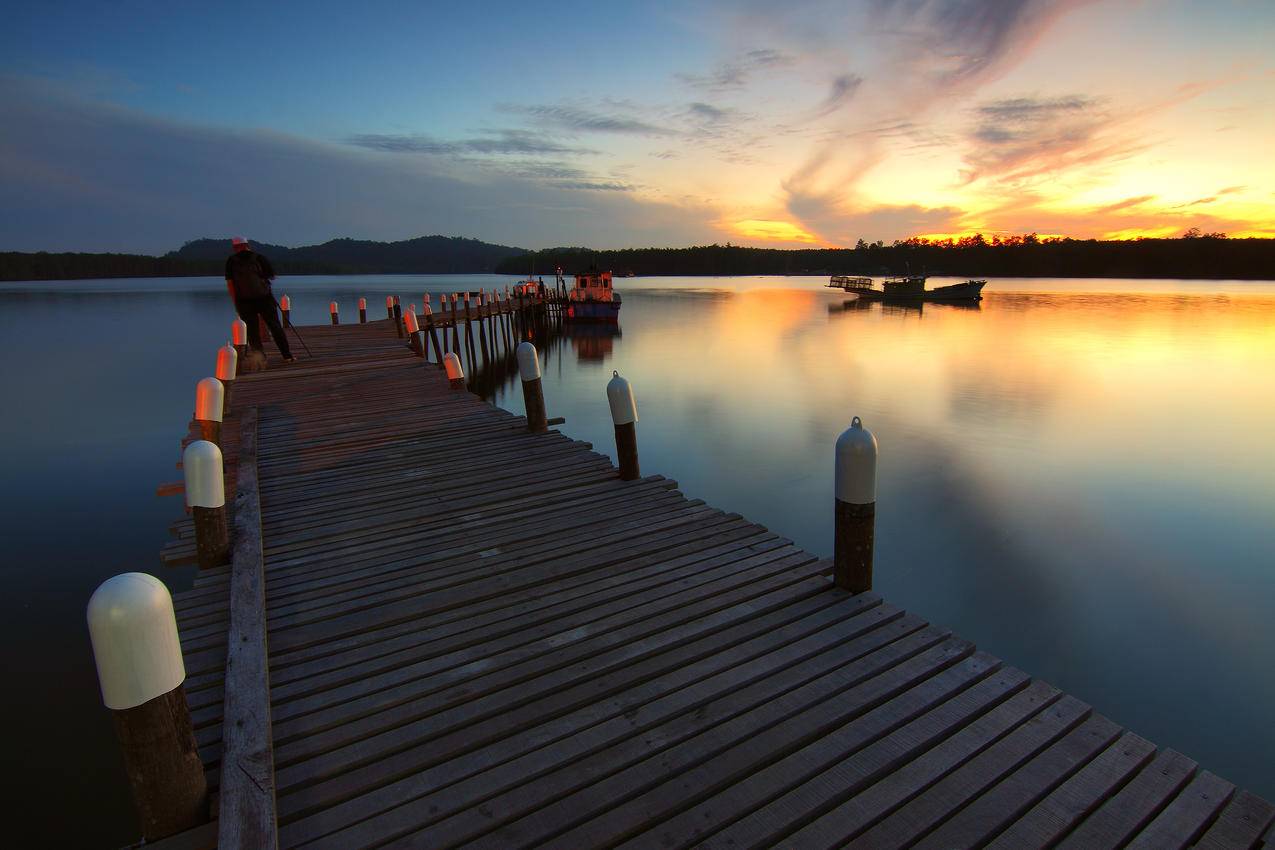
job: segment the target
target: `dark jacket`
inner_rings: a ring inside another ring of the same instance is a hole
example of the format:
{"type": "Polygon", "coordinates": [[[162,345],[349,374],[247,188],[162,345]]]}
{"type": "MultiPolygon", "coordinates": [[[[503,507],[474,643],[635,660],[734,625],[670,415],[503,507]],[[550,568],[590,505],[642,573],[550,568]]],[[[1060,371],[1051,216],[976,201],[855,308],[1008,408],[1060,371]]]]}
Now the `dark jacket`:
{"type": "Polygon", "coordinates": [[[270,282],[276,275],[267,258],[250,250],[234,252],[226,261],[225,278],[234,282],[235,300],[265,298],[272,297],[270,282]]]}

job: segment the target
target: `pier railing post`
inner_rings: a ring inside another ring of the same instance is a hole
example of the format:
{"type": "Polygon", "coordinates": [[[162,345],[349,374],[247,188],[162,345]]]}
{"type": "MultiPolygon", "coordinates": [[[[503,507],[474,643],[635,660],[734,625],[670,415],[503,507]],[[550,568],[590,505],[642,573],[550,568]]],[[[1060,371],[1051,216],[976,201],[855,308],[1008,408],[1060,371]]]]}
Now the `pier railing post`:
{"type": "Polygon", "coordinates": [[[393,309],[394,301],[393,296],[387,295],[385,301],[386,301],[387,315],[387,319],[394,319],[393,309]]]}
{"type": "Polygon", "coordinates": [[[877,442],[873,434],[862,426],[860,418],[856,416],[847,430],[841,434],[836,443],[835,458],[834,580],[837,586],[855,593],[865,592],[872,589],[875,514],[877,442]]]}
{"type": "Polygon", "coordinates": [[[392,316],[394,320],[396,331],[398,338],[404,337],[404,325],[402,315],[402,309],[398,296],[393,296],[392,316]]]}
{"type": "Polygon", "coordinates": [[[245,356],[248,344],[247,325],[242,319],[237,319],[232,322],[232,343],[240,360],[245,356]]]}
{"type": "Polygon", "coordinates": [[[623,480],[633,480],[640,477],[640,472],[635,425],[638,420],[635,399],[629,382],[618,375],[618,371],[613,371],[613,377],[607,386],[607,395],[614,426],[620,477],[623,480]]]}
{"type": "Polygon", "coordinates": [[[522,384],[528,431],[533,432],[543,432],[547,430],[547,417],[538,354],[534,345],[529,342],[522,342],[517,346],[516,355],[522,384]]]}
{"type": "Polygon", "coordinates": [[[171,595],[161,580],[143,573],[127,573],[109,578],[96,589],[88,604],[86,615],[104,704],[113,712],[117,736],[122,748],[126,773],[145,840],[154,841],[192,828],[208,821],[208,798],[204,767],[199,756],[184,687],[185,672],[171,595]]]}
{"type": "Polygon", "coordinates": [[[225,389],[220,380],[212,376],[200,380],[197,385],[194,417],[199,426],[202,439],[220,446],[222,418],[225,407],[225,389]]]}
{"type": "Polygon", "coordinates": [[[229,536],[225,505],[223,456],[219,447],[208,440],[191,441],[183,453],[184,488],[187,505],[191,510],[194,525],[197,563],[202,570],[227,564],[230,557],[229,536]]]}
{"type": "Polygon", "coordinates": [[[446,354],[443,361],[444,367],[452,390],[465,390],[465,377],[461,362],[457,354],[453,351],[446,354]]]}
{"type": "Polygon", "coordinates": [[[332,326],[339,325],[339,306],[337,301],[331,301],[329,306],[332,326]]]}
{"type": "Polygon", "coordinates": [[[216,361],[215,377],[224,386],[222,411],[223,418],[230,408],[232,391],[237,375],[237,364],[238,356],[232,345],[227,345],[218,349],[216,361]]]}
{"type": "Polygon", "coordinates": [[[424,344],[423,335],[420,330],[419,323],[414,309],[410,308],[404,315],[405,328],[409,339],[409,344],[414,354],[421,357],[426,355],[424,344]]]}
{"type": "Polygon", "coordinates": [[[284,294],[281,298],[279,303],[282,315],[282,323],[284,327],[290,326],[291,300],[287,294],[284,294]]]}
{"type": "Polygon", "coordinates": [[[367,322],[367,302],[365,297],[360,297],[358,300],[359,322],[362,324],[367,322]]]}
{"type": "Polygon", "coordinates": [[[443,351],[440,345],[434,322],[431,305],[427,302],[423,306],[423,313],[428,334],[434,349],[437,363],[441,366],[443,359],[443,351]]]}

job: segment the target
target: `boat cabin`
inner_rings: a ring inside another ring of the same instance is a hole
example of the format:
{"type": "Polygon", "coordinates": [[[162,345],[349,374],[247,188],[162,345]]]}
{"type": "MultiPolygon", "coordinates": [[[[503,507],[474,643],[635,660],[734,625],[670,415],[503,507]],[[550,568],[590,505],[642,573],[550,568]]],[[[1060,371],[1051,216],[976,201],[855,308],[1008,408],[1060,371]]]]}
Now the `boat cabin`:
{"type": "Polygon", "coordinates": [[[569,299],[573,301],[607,301],[618,300],[612,287],[612,272],[608,271],[602,272],[591,271],[574,275],[575,283],[569,294],[569,299]]]}

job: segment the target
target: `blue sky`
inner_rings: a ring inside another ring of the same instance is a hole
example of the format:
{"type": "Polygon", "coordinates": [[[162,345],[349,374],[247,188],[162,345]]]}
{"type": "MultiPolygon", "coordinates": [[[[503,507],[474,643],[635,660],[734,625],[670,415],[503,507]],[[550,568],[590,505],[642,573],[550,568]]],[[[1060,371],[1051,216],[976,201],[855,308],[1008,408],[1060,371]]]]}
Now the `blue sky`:
{"type": "Polygon", "coordinates": [[[1262,0],[795,0],[778,5],[748,0],[736,3],[362,4],[41,4],[9,12],[0,39],[0,98],[10,118],[0,136],[0,187],[12,202],[0,214],[0,249],[165,251],[191,238],[245,231],[264,241],[303,244],[340,236],[392,239],[437,232],[533,247],[575,243],[609,247],[716,242],[774,245],[842,244],[923,234],[1028,232],[1107,237],[1172,234],[1191,226],[1250,235],[1275,235],[1275,102],[1275,4],[1262,0]]]}

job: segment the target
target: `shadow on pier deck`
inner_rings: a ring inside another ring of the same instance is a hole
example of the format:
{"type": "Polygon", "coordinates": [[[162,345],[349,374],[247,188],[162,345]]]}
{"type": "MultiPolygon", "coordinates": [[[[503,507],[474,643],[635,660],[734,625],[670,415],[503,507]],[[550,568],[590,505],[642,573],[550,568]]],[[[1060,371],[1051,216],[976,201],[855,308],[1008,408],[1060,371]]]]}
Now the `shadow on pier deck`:
{"type": "MultiPolygon", "coordinates": [[[[1162,751],[1073,698],[874,595],[841,592],[829,580],[830,565],[753,522],[686,498],[664,477],[621,482],[607,458],[560,433],[528,434],[523,420],[449,387],[438,368],[413,355],[384,322],[303,329],[314,357],[237,380],[223,443],[229,463],[256,468],[262,559],[204,572],[176,602],[188,676],[186,688],[210,782],[240,818],[246,793],[259,830],[242,845],[282,846],[721,847],[1256,847],[1270,826],[1275,809],[1169,750],[1162,751]],[[249,742],[240,763],[221,766],[226,682],[263,691],[236,697],[269,708],[232,721],[249,742]],[[264,654],[269,683],[226,673],[228,637],[265,618],[265,640],[232,651],[264,654]],[[264,594],[234,591],[253,577],[264,565],[264,594]]],[[[195,848],[217,843],[217,822],[156,845],[195,848]]],[[[189,526],[179,522],[168,560],[190,557],[189,526]]]]}

